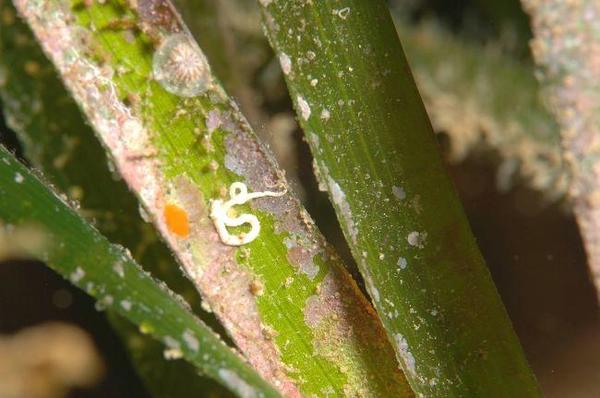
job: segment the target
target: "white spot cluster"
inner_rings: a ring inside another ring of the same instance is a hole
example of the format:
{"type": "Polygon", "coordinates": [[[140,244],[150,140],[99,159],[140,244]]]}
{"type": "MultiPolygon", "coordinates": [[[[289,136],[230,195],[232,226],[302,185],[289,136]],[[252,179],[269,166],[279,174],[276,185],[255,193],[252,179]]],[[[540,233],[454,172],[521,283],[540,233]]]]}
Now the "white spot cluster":
{"type": "Polygon", "coordinates": [[[20,184],[24,181],[24,177],[18,172],[16,174],[15,172],[14,181],[19,184],[20,184]]]}
{"type": "Polygon", "coordinates": [[[297,96],[297,102],[301,115],[301,116],[304,120],[308,120],[311,114],[311,110],[309,105],[307,101],[302,97],[301,96],[297,96]]]}
{"type": "Polygon", "coordinates": [[[132,307],[132,303],[128,300],[122,300],[120,304],[122,308],[126,311],[130,311],[132,307]]]}
{"type": "Polygon", "coordinates": [[[329,110],[325,109],[323,109],[320,115],[320,117],[321,119],[326,121],[329,120],[329,119],[331,115],[329,110]]]}
{"type": "Polygon", "coordinates": [[[211,80],[210,68],[204,55],[191,38],[187,34],[178,33],[167,37],[161,44],[155,53],[153,59],[153,73],[154,77],[164,89],[173,94],[184,97],[194,97],[206,91],[211,80]]]}

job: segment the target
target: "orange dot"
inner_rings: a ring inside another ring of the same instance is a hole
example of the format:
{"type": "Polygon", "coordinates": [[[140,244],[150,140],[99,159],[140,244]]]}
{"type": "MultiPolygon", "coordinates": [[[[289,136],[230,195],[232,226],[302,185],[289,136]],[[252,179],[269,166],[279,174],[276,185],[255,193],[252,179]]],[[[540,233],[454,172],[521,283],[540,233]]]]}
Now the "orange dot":
{"type": "Polygon", "coordinates": [[[185,238],[189,235],[189,225],[187,213],[186,214],[185,210],[176,205],[171,204],[167,204],[163,211],[165,220],[168,228],[170,232],[180,237],[185,238]]]}

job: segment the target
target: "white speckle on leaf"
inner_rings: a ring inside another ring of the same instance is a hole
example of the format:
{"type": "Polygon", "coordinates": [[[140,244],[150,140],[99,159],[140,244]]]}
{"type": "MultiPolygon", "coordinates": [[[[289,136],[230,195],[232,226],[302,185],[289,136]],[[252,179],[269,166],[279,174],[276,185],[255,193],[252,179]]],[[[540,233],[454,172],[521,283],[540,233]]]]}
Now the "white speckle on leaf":
{"type": "Polygon", "coordinates": [[[379,302],[380,300],[380,294],[378,290],[375,286],[371,277],[369,276],[366,280],[368,290],[371,296],[375,302],[379,302]]]}
{"type": "Polygon", "coordinates": [[[298,106],[302,117],[304,120],[308,120],[311,114],[311,110],[309,105],[307,101],[302,97],[298,95],[297,100],[298,106]]]}
{"type": "Polygon", "coordinates": [[[212,109],[214,110],[209,111],[206,120],[206,126],[208,134],[212,134],[217,128],[221,127],[221,126],[223,122],[223,118],[220,112],[216,110],[212,109]]]}
{"type": "Polygon", "coordinates": [[[85,276],[85,271],[79,267],[78,266],[75,270],[75,271],[70,274],[69,278],[73,283],[77,283],[82,280],[85,276]]]}
{"type": "Polygon", "coordinates": [[[345,194],[337,182],[328,175],[328,184],[332,199],[334,203],[339,209],[341,213],[342,217],[345,221],[347,229],[353,243],[356,244],[357,240],[358,232],[355,225],[350,207],[345,194]]]}
{"type": "Polygon", "coordinates": [[[119,261],[118,261],[113,264],[113,271],[116,273],[122,278],[124,277],[124,271],[123,264],[119,261]]]}
{"type": "Polygon", "coordinates": [[[182,336],[188,347],[189,348],[193,351],[197,351],[199,348],[199,342],[192,332],[190,330],[186,330],[183,334],[182,336]]]}
{"type": "Polygon", "coordinates": [[[163,355],[165,359],[169,360],[173,360],[182,358],[183,356],[183,352],[178,348],[168,348],[163,351],[163,355]]]}
{"type": "Polygon", "coordinates": [[[170,336],[165,336],[163,339],[164,342],[167,347],[171,348],[175,348],[179,349],[180,347],[180,345],[178,341],[172,337],[170,336]]]}
{"type": "Polygon", "coordinates": [[[24,181],[24,177],[18,172],[16,172],[14,177],[14,181],[19,184],[23,182],[24,181]]]}
{"type": "Polygon", "coordinates": [[[140,203],[138,207],[138,209],[140,216],[144,222],[149,223],[153,220],[152,219],[142,204],[140,203]]]}
{"type": "MultiPolygon", "coordinates": [[[[327,186],[326,182],[322,176],[323,175],[320,170],[319,166],[316,160],[316,159],[313,158],[313,160],[312,164],[314,173],[318,183],[318,187],[319,191],[323,192],[327,192],[327,186]]],[[[327,170],[325,167],[325,173],[323,174],[327,174],[327,170]]]]}
{"type": "Polygon", "coordinates": [[[122,139],[127,148],[133,152],[140,153],[144,153],[146,146],[146,142],[148,142],[148,138],[146,134],[146,131],[141,123],[138,120],[133,119],[124,121],[122,125],[123,133],[122,139]]]}
{"type": "Polygon", "coordinates": [[[310,82],[311,86],[314,87],[318,84],[318,79],[312,79],[310,82]]]}
{"type": "Polygon", "coordinates": [[[282,52],[279,55],[279,60],[282,70],[285,75],[288,75],[291,71],[292,67],[292,63],[290,57],[286,54],[282,52]]]}
{"type": "Polygon", "coordinates": [[[320,115],[320,118],[325,121],[329,119],[331,115],[330,116],[330,111],[326,109],[323,109],[320,115]]]}
{"type": "Polygon", "coordinates": [[[114,299],[111,295],[106,295],[98,300],[95,304],[95,309],[99,311],[103,311],[104,310],[108,307],[113,305],[114,299]]]}
{"type": "Polygon", "coordinates": [[[122,300],[120,304],[122,308],[126,310],[126,311],[130,311],[132,307],[132,303],[128,300],[122,300]]]}
{"type": "Polygon", "coordinates": [[[400,269],[405,269],[407,266],[407,260],[403,257],[399,257],[397,264],[400,269]]]}
{"type": "Polygon", "coordinates": [[[397,186],[393,186],[392,189],[392,191],[395,197],[400,200],[404,200],[406,197],[406,193],[402,187],[397,186]]]}
{"type": "Polygon", "coordinates": [[[236,393],[242,398],[256,398],[258,395],[252,386],[250,385],[238,375],[233,371],[223,368],[218,371],[219,376],[224,383],[228,387],[236,393]]]}
{"type": "Polygon", "coordinates": [[[423,248],[427,237],[427,233],[424,232],[422,233],[415,231],[408,233],[407,239],[408,243],[412,246],[418,247],[419,248],[423,248]]]}
{"type": "Polygon", "coordinates": [[[394,339],[396,344],[398,355],[401,357],[399,358],[405,365],[406,369],[414,376],[416,373],[416,366],[415,359],[413,355],[410,351],[406,339],[400,334],[395,334],[394,339]]]}
{"type": "Polygon", "coordinates": [[[320,142],[319,138],[315,133],[311,132],[309,133],[308,134],[308,138],[310,142],[313,146],[316,151],[319,151],[320,147],[320,142]]]}

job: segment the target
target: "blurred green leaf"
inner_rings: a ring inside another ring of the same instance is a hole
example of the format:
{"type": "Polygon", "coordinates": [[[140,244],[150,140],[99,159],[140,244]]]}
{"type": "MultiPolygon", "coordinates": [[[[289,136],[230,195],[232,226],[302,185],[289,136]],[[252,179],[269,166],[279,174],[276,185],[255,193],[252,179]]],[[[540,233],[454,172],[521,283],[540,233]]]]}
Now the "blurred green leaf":
{"type": "Polygon", "coordinates": [[[218,381],[242,397],[256,396],[280,397],[258,374],[227,346],[204,324],[192,314],[182,298],[173,293],[162,283],[155,280],[141,269],[122,246],[109,243],[100,233],[88,224],[58,196],[46,187],[22,165],[14,159],[6,149],[0,147],[0,218],[4,232],[9,235],[25,227],[39,235],[40,239],[22,239],[18,242],[22,251],[43,261],[74,284],[96,298],[99,306],[112,309],[139,326],[141,333],[149,334],[162,341],[167,348],[166,355],[175,358],[184,358],[196,366],[198,370],[218,381]]]}

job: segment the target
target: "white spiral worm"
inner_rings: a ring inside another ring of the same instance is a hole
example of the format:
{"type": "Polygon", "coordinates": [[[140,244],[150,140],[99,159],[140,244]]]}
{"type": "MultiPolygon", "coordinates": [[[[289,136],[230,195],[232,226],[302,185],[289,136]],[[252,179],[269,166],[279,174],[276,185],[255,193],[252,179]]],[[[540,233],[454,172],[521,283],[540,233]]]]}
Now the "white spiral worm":
{"type": "Polygon", "coordinates": [[[213,221],[222,242],[231,246],[239,246],[247,244],[251,242],[257,238],[260,232],[260,223],[258,219],[255,215],[244,213],[235,217],[230,217],[228,213],[231,208],[236,205],[241,205],[253,199],[264,197],[278,197],[286,194],[287,190],[279,192],[266,191],[249,193],[246,185],[241,182],[235,182],[230,185],[229,191],[230,199],[226,201],[219,199],[212,200],[210,216],[213,221]],[[240,226],[246,224],[250,224],[250,231],[237,235],[230,234],[227,228],[240,226]]]}

